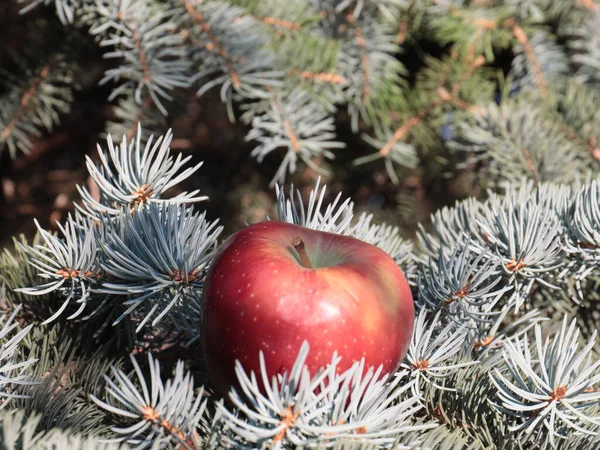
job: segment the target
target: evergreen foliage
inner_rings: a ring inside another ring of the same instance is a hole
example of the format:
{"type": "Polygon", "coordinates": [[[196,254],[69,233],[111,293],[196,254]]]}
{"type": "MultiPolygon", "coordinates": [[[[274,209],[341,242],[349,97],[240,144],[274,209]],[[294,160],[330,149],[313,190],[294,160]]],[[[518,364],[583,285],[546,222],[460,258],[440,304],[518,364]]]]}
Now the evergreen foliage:
{"type": "MultiPolygon", "coordinates": [[[[465,167],[484,166],[492,179],[486,185],[519,178],[524,165],[534,180],[571,181],[573,177],[598,167],[597,128],[582,127],[581,114],[592,122],[597,121],[596,108],[589,108],[598,94],[600,39],[597,34],[599,9],[594,0],[502,0],[483,2],[416,0],[341,1],[317,0],[235,0],[228,2],[220,0],[40,0],[23,2],[25,18],[43,6],[54,10],[67,35],[81,33],[98,46],[109,63],[99,84],[109,86],[112,115],[105,128],[114,135],[132,137],[139,121],[150,131],[163,132],[168,118],[180,114],[183,97],[218,89],[232,121],[241,121],[249,127],[247,138],[255,147],[251,153],[260,163],[270,152],[279,154],[280,167],[273,175],[272,184],[285,182],[286,175],[307,166],[323,173],[333,170],[330,162],[346,144],[339,136],[337,124],[345,122],[375,151],[356,158],[354,165],[383,165],[394,183],[432,154],[452,162],[456,156],[465,167]],[[428,55],[422,46],[434,42],[440,48],[428,55]],[[414,66],[414,54],[419,54],[423,64],[414,66]],[[561,158],[551,158],[560,147],[561,158]]],[[[33,64],[15,56],[15,68],[4,77],[6,86],[0,98],[0,148],[7,148],[13,156],[31,147],[31,136],[50,129],[66,116],[73,98],[70,82],[78,54],[68,49],[47,62],[33,64]]]]}
{"type": "Polygon", "coordinates": [[[388,251],[405,272],[413,288],[418,313],[409,351],[396,373],[384,374],[358,360],[346,372],[337,371],[338,355],[321,371],[311,374],[303,363],[310,349],[305,342],[290,373],[268,380],[262,353],[261,373],[247,374],[239,362],[236,368],[239,384],[224,400],[214,393],[202,367],[197,338],[202,329],[200,311],[203,278],[217,244],[221,229],[181,202],[205,199],[196,193],[164,198],[161,186],[184,179],[191,169],[169,154],[168,137],[141,147],[141,128],[136,137],[116,151],[109,137],[110,159],[104,156],[101,170],[90,161],[88,168],[97,181],[100,194],[93,202],[82,188],[84,206],[60,226],[60,235],[41,229],[34,243],[16,241],[14,253],[4,252],[2,268],[7,308],[19,304],[2,330],[3,437],[6,448],[122,448],[259,448],[435,448],[510,449],[595,448],[598,444],[598,385],[600,381],[595,305],[600,241],[598,210],[600,185],[596,180],[571,185],[529,181],[506,185],[501,195],[489,190],[488,200],[469,199],[433,214],[431,231],[421,230],[418,246],[402,238],[398,228],[374,222],[372,215],[354,213],[354,203],[338,194],[332,203],[325,204],[326,187],[317,183],[305,204],[299,191],[276,188],[277,220],[356,237],[388,251]],[[16,316],[30,325],[17,333],[16,316]]]}
{"type": "MultiPolygon", "coordinates": [[[[38,235],[29,242],[22,238],[0,256],[0,412],[0,447],[8,449],[299,449],[597,449],[600,445],[600,347],[597,336],[600,271],[600,183],[596,178],[600,156],[600,114],[597,110],[600,51],[600,5],[594,1],[532,0],[463,1],[361,0],[231,0],[34,0],[23,5],[25,16],[40,8],[53,8],[66,33],[83,32],[102,49],[109,62],[101,83],[108,85],[115,119],[107,124],[107,145],[86,163],[93,186],[78,186],[81,202],[54,234],[38,225],[38,235]],[[201,163],[171,153],[171,130],[155,141],[144,129],[163,133],[168,119],[177,110],[179,93],[189,90],[200,96],[216,87],[232,119],[244,122],[258,161],[277,151],[283,156],[273,179],[276,216],[264,217],[355,237],[384,249],[397,263],[411,282],[417,313],[410,349],[396,372],[386,374],[357,360],[347,371],[338,371],[339,356],[314,374],[305,365],[310,345],[303,343],[291,372],[268,380],[262,353],[260,373],[246,374],[241,363],[236,366],[239,386],[220,399],[206,378],[199,344],[203,282],[224,230],[203,211],[204,194],[172,189],[201,169],[201,163]],[[322,172],[345,145],[336,130],[343,119],[375,150],[354,164],[382,164],[394,181],[434,156],[452,170],[473,169],[484,197],[467,199],[433,213],[430,226],[421,226],[415,243],[403,237],[398,227],[378,222],[372,214],[355,212],[354,203],[338,194],[329,204],[319,181],[305,201],[300,191],[279,186],[301,163],[322,172]],[[445,50],[425,57],[423,66],[409,71],[402,56],[431,39],[445,50]],[[500,73],[499,58],[511,53],[507,73],[500,73]]],[[[46,59],[14,59],[0,92],[0,147],[13,155],[30,150],[32,137],[51,130],[66,115],[73,100],[72,72],[75,66],[67,50],[46,59]]]]}

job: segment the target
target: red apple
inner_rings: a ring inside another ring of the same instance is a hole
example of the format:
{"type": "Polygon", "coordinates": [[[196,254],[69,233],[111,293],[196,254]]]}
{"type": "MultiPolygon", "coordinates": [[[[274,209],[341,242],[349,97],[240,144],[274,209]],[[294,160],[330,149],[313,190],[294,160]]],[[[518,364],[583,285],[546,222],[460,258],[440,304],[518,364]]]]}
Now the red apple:
{"type": "Polygon", "coordinates": [[[269,378],[292,368],[303,340],[309,341],[310,351],[306,362],[311,373],[328,364],[335,350],[343,358],[337,370],[344,370],[363,357],[367,366],[383,366],[384,372],[394,371],[405,354],[413,332],[414,308],[410,288],[401,270],[389,255],[377,247],[354,238],[310,229],[278,221],[269,221],[247,227],[229,237],[218,251],[207,274],[204,291],[202,341],[208,376],[220,393],[224,394],[237,383],[234,368],[235,359],[239,360],[247,372],[260,373],[259,350],[264,353],[269,378]]]}

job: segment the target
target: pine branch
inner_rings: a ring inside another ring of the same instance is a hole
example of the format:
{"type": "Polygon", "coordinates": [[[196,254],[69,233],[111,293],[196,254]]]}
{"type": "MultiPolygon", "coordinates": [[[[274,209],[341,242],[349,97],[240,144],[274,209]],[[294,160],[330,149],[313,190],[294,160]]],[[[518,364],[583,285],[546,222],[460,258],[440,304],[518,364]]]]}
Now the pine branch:
{"type": "Polygon", "coordinates": [[[594,435],[598,433],[589,429],[589,425],[599,425],[598,419],[587,414],[595,399],[600,398],[600,393],[588,389],[600,381],[598,370],[600,362],[591,363],[589,357],[596,336],[577,353],[579,333],[573,320],[567,330],[567,318],[565,317],[561,330],[551,342],[548,338],[543,340],[540,325],[535,325],[535,343],[533,347],[536,357],[533,357],[527,337],[505,342],[503,357],[510,370],[505,374],[496,368],[491,378],[498,389],[499,403],[495,406],[506,414],[518,416],[520,422],[514,429],[523,431],[525,439],[537,434],[542,434],[551,447],[556,448],[560,439],[564,439],[572,433],[594,435]]]}
{"type": "Polygon", "coordinates": [[[233,3],[238,5],[244,8],[249,16],[254,20],[268,26],[269,32],[273,32],[277,36],[287,33],[303,32],[318,20],[318,16],[313,5],[303,0],[292,0],[283,4],[277,0],[235,0],[233,3]]]}
{"type": "MultiPolygon", "coordinates": [[[[471,100],[469,93],[470,84],[476,84],[481,90],[481,85],[475,82],[482,81],[473,75],[485,62],[485,58],[481,55],[475,58],[471,51],[463,61],[457,61],[459,57],[458,51],[454,53],[440,65],[430,60],[431,67],[429,72],[424,72],[419,80],[419,85],[431,92],[435,92],[434,98],[420,105],[416,105],[416,111],[409,110],[407,114],[408,118],[394,132],[375,130],[375,138],[363,134],[363,139],[371,145],[379,149],[377,153],[358,158],[352,164],[361,165],[380,159],[384,159],[387,172],[393,182],[397,184],[400,180],[394,167],[394,163],[411,169],[417,166],[419,161],[416,150],[412,144],[404,142],[420,128],[427,128],[429,117],[438,114],[440,110],[447,107],[468,110],[477,109],[463,100],[463,96],[471,100]]],[[[422,146],[426,146],[426,140],[422,135],[419,140],[422,146]]]]}
{"type": "Polygon", "coordinates": [[[99,84],[103,84],[113,80],[121,83],[108,98],[111,100],[128,91],[133,92],[135,100],[141,105],[144,91],[150,96],[155,104],[163,114],[167,116],[167,110],[161,100],[171,100],[171,95],[167,92],[189,85],[191,64],[188,59],[181,34],[173,33],[176,24],[170,20],[171,14],[154,10],[142,0],[137,0],[111,8],[98,7],[97,14],[105,17],[106,22],[91,30],[92,34],[105,36],[99,45],[113,47],[113,50],[105,54],[105,58],[118,58],[121,64],[117,67],[108,69],[99,84]]]}
{"type": "Polygon", "coordinates": [[[77,308],[68,318],[74,318],[80,315],[85,309],[90,293],[100,275],[100,268],[97,257],[98,253],[95,233],[91,221],[74,219],[70,215],[65,225],[57,224],[63,236],[62,240],[41,228],[36,220],[36,225],[45,245],[29,246],[22,246],[23,251],[28,254],[30,264],[37,269],[39,277],[51,281],[38,286],[17,288],[16,292],[37,296],[57,292],[65,299],[57,311],[45,320],[44,324],[52,322],[70,306],[77,303],[77,308]]]}
{"type": "MultiPolygon", "coordinates": [[[[396,56],[400,51],[393,28],[387,23],[377,19],[376,11],[369,9],[344,10],[343,17],[344,23],[334,30],[334,34],[343,33],[345,39],[341,47],[337,72],[344,76],[349,82],[344,91],[345,100],[348,104],[348,110],[351,116],[351,125],[354,132],[358,131],[359,119],[369,125],[378,124],[385,116],[395,102],[400,102],[403,96],[400,88],[403,83],[400,76],[404,71],[404,67],[399,62],[396,56]]],[[[336,20],[337,13],[332,15],[331,19],[336,20]]]]}
{"type": "MultiPolygon", "coordinates": [[[[600,417],[596,331],[598,321],[600,242],[598,163],[598,6],[591,0],[426,1],[302,0],[166,1],[34,0],[30,6],[53,4],[70,35],[88,28],[114,62],[102,81],[117,86],[110,99],[119,99],[110,128],[124,140],[87,164],[97,191],[81,188],[84,216],[70,217],[56,235],[40,228],[37,239],[0,258],[0,278],[8,284],[6,311],[23,302],[18,318],[25,324],[56,319],[52,327],[29,327],[27,336],[15,340],[10,364],[0,348],[0,365],[23,385],[2,379],[4,393],[28,396],[6,402],[22,412],[0,416],[3,444],[15,447],[104,448],[98,440],[114,438],[140,448],[332,448],[340,450],[407,448],[596,449],[600,440],[600,417]],[[475,171],[475,182],[487,189],[486,200],[468,199],[434,213],[429,233],[422,225],[418,246],[403,238],[398,228],[374,222],[373,214],[355,214],[352,199],[330,196],[317,184],[305,203],[299,192],[276,189],[278,219],[318,230],[353,236],[384,249],[409,278],[419,311],[410,349],[400,371],[385,375],[357,361],[347,373],[336,370],[338,360],[311,375],[303,365],[309,348],[303,346],[292,372],[269,380],[264,370],[248,375],[238,363],[239,386],[226,403],[194,391],[193,377],[204,378],[203,364],[188,356],[195,372],[185,372],[182,360],[169,380],[161,378],[158,362],[151,357],[149,369],[132,360],[134,374],[126,373],[112,347],[150,352],[198,335],[203,279],[222,229],[182,203],[206,199],[196,191],[167,198],[172,189],[200,166],[184,167],[189,158],[170,154],[170,132],[157,142],[143,140],[138,121],[154,131],[175,111],[174,92],[193,85],[199,96],[216,86],[232,120],[239,105],[259,160],[279,149],[286,153],[274,181],[297,169],[300,160],[320,171],[343,145],[335,135],[334,119],[344,122],[347,107],[350,126],[377,150],[355,163],[383,160],[391,179],[399,183],[398,166],[409,170],[444,164],[444,176],[463,169],[475,171]],[[115,366],[106,388],[97,379],[111,362],[115,366]],[[90,345],[112,350],[109,358],[87,350],[90,345]],[[496,70],[510,68],[508,82],[498,81],[496,70]],[[405,50],[411,74],[398,62],[405,50]],[[561,320],[565,312],[577,321],[561,320]]],[[[0,140],[12,154],[28,148],[31,137],[54,125],[70,103],[71,80],[43,59],[32,72],[14,71],[0,103],[0,140]]],[[[20,335],[16,328],[4,337],[5,345],[20,335]]]]}
{"type": "MultiPolygon", "coordinates": [[[[539,60],[531,40],[521,26],[513,19],[509,18],[504,23],[504,25],[511,29],[514,37],[522,47],[523,51],[527,58],[534,74],[536,83],[543,95],[548,95],[548,86],[539,60]]],[[[535,40],[538,41],[538,46],[540,40],[546,41],[548,37],[535,40]]]]}
{"type": "Polygon", "coordinates": [[[221,100],[227,104],[229,119],[234,120],[232,101],[235,94],[243,99],[264,99],[270,97],[269,90],[281,85],[281,73],[273,69],[273,56],[266,47],[266,37],[242,8],[215,1],[193,4],[188,0],[182,0],[181,4],[173,5],[175,23],[181,29],[188,31],[193,40],[205,43],[199,47],[191,49],[191,57],[199,70],[189,79],[193,82],[205,82],[196,92],[199,97],[215,86],[221,86],[221,100]]]}
{"type": "Polygon", "coordinates": [[[335,369],[341,359],[334,354],[330,364],[317,374],[310,374],[304,364],[310,347],[304,342],[292,369],[282,377],[274,377],[272,382],[267,378],[264,354],[260,353],[261,374],[246,374],[240,362],[235,366],[240,386],[240,392],[234,389],[230,394],[230,400],[236,409],[231,411],[223,404],[218,404],[224,419],[232,428],[231,444],[245,448],[258,445],[276,446],[280,448],[304,446],[326,448],[335,448],[336,441],[343,442],[360,436],[361,444],[377,444],[381,448],[392,448],[398,436],[414,430],[423,430],[435,427],[434,424],[411,424],[409,418],[420,409],[416,396],[404,396],[413,387],[413,381],[399,385],[404,373],[400,373],[394,378],[381,373],[381,369],[365,368],[363,359],[344,372],[335,369]]]}
{"type": "Polygon", "coordinates": [[[456,247],[452,254],[447,257],[441,249],[436,260],[430,258],[428,266],[423,265],[419,274],[419,302],[434,311],[443,311],[446,316],[451,317],[455,321],[462,321],[466,320],[482,323],[492,323],[499,312],[494,311],[496,305],[507,292],[513,288],[503,279],[498,261],[486,257],[485,253],[475,253],[471,248],[471,242],[467,240],[462,247],[456,247]]]}
{"type": "Polygon", "coordinates": [[[241,85],[239,76],[228,54],[224,49],[218,37],[211,31],[211,27],[205,20],[203,14],[196,11],[193,6],[190,0],[181,0],[186,11],[195,22],[199,24],[201,30],[205,33],[208,38],[209,42],[206,46],[208,50],[212,50],[221,58],[228,70],[234,88],[239,89],[241,85]]]}
{"type": "Polygon", "coordinates": [[[423,308],[417,317],[410,346],[404,361],[401,366],[415,382],[412,388],[416,396],[421,396],[424,385],[429,384],[437,389],[455,391],[453,387],[439,385],[439,380],[455,375],[458,369],[464,368],[480,363],[465,356],[465,341],[467,322],[460,325],[453,321],[444,327],[441,323],[439,312],[428,319],[430,313],[423,308]]]}
{"type": "Polygon", "coordinates": [[[215,250],[217,239],[223,228],[217,226],[217,221],[210,223],[205,220],[205,213],[200,214],[174,203],[168,203],[160,206],[154,205],[135,211],[132,215],[124,214],[115,222],[104,221],[103,226],[107,232],[103,250],[105,257],[102,266],[108,277],[96,291],[100,293],[122,296],[125,309],[113,324],[118,323],[130,315],[134,315],[139,322],[135,331],[140,331],[150,319],[155,327],[165,316],[169,317],[176,328],[190,333],[191,337],[198,336],[200,300],[205,272],[215,250]]]}
{"type": "Polygon", "coordinates": [[[19,120],[27,107],[32,97],[39,88],[41,84],[48,75],[50,67],[47,65],[43,67],[38,76],[24,94],[21,100],[20,105],[8,123],[1,132],[2,139],[6,141],[11,135],[16,124],[19,120]]]}
{"type": "Polygon", "coordinates": [[[326,111],[335,111],[336,105],[344,102],[344,90],[350,86],[351,80],[343,74],[343,70],[340,63],[341,42],[318,35],[307,30],[303,33],[294,33],[283,36],[273,42],[276,53],[276,58],[275,62],[280,71],[286,74],[281,91],[286,92],[293,92],[300,84],[303,90],[309,95],[312,102],[320,104],[326,111]]]}
{"type": "Polygon", "coordinates": [[[79,433],[83,436],[105,436],[109,429],[104,423],[106,416],[88,399],[88,394],[99,393],[103,388],[100,378],[111,362],[119,367],[121,363],[118,356],[108,360],[103,350],[98,348],[98,343],[88,339],[81,328],[72,334],[69,328],[54,324],[52,327],[34,328],[28,337],[23,354],[35,357],[38,361],[34,368],[34,378],[40,382],[30,388],[22,387],[19,394],[28,394],[17,400],[13,406],[28,416],[36,415],[38,432],[49,431],[55,429],[64,431],[68,434],[79,433]]]}
{"type": "Polygon", "coordinates": [[[285,192],[276,184],[277,210],[277,216],[278,220],[290,223],[301,225],[311,229],[336,233],[341,234],[346,234],[351,230],[350,226],[353,216],[353,205],[348,198],[340,204],[341,193],[338,194],[333,202],[328,204],[324,212],[322,212],[324,199],[326,192],[326,184],[320,188],[320,177],[311,191],[308,204],[305,209],[303,200],[300,191],[295,191],[292,185],[290,189],[289,195],[286,199],[285,192]]]}
{"type": "Polygon", "coordinates": [[[60,115],[68,113],[72,99],[71,71],[60,54],[50,59],[43,66],[32,69],[26,69],[28,75],[20,78],[4,72],[4,85],[9,90],[9,94],[0,100],[0,152],[5,145],[13,159],[19,150],[27,154],[32,147],[31,136],[40,137],[42,128],[50,132],[59,121],[60,115]]]}
{"type": "Polygon", "coordinates": [[[447,4],[441,3],[429,8],[431,25],[436,36],[442,44],[454,44],[455,50],[464,55],[484,55],[487,61],[494,61],[494,48],[507,47],[511,35],[499,25],[506,14],[505,7],[494,5],[474,5],[470,8],[463,8],[450,2],[447,4]]]}
{"type": "Polygon", "coordinates": [[[571,69],[568,59],[564,51],[553,39],[549,34],[542,31],[533,32],[529,38],[521,28],[513,28],[519,37],[520,47],[515,49],[517,53],[512,64],[512,70],[515,76],[515,89],[526,89],[532,86],[540,90],[542,97],[547,97],[549,89],[548,85],[552,86],[559,85],[566,79],[571,69]],[[526,38],[525,43],[520,42],[526,38]]]}
{"type": "Polygon", "coordinates": [[[255,115],[252,121],[252,129],[248,134],[245,140],[257,140],[260,144],[251,153],[261,163],[266,155],[280,147],[288,148],[280,166],[271,182],[271,186],[284,181],[286,173],[295,173],[297,169],[297,164],[300,159],[310,167],[319,172],[325,172],[314,160],[321,157],[333,159],[334,155],[330,150],[345,147],[344,143],[333,140],[335,136],[332,117],[317,104],[313,104],[305,91],[296,88],[285,100],[278,93],[274,93],[270,101],[270,107],[263,115],[255,115]]]}
{"type": "Polygon", "coordinates": [[[154,443],[161,443],[161,447],[170,444],[188,450],[203,448],[199,433],[200,429],[207,426],[206,409],[207,402],[202,388],[196,393],[190,372],[184,373],[183,361],[177,364],[173,377],[166,381],[162,381],[160,363],[149,354],[148,358],[150,370],[149,382],[144,376],[140,366],[132,355],[131,359],[137,379],[137,386],[130,381],[127,374],[115,367],[112,368],[112,377],[105,375],[105,379],[109,387],[106,392],[110,397],[106,403],[95,396],[90,396],[98,406],[131,422],[137,421],[134,425],[124,428],[114,427],[113,431],[121,436],[112,440],[117,443],[124,442],[134,444],[138,448],[152,448],[154,443]]]}
{"type": "Polygon", "coordinates": [[[560,124],[545,117],[540,109],[531,106],[524,97],[504,102],[501,106],[493,104],[472,113],[472,122],[466,120],[462,123],[457,125],[456,136],[450,144],[451,149],[456,152],[464,152],[467,156],[461,167],[484,165],[481,176],[486,178],[485,185],[499,188],[506,180],[517,184],[523,176],[534,179],[537,183],[546,181],[568,182],[586,174],[594,160],[587,154],[581,152],[562,132],[560,124]]]}
{"type": "Polygon", "coordinates": [[[355,42],[359,49],[360,59],[360,65],[363,79],[362,88],[362,101],[368,104],[370,93],[370,74],[368,56],[368,52],[366,42],[360,27],[356,20],[353,13],[349,13],[346,17],[346,20],[350,27],[354,30],[355,42]]]}
{"type": "Polygon", "coordinates": [[[141,144],[142,138],[141,124],[138,122],[136,138],[128,140],[124,134],[120,145],[114,146],[111,134],[107,137],[108,153],[103,152],[98,144],[98,149],[101,165],[96,166],[90,157],[86,157],[88,171],[100,190],[100,200],[95,200],[85,186],[77,186],[83,201],[83,206],[75,205],[82,214],[98,219],[106,215],[111,216],[120,215],[125,207],[131,210],[151,204],[172,203],[188,203],[208,200],[207,196],[198,196],[199,190],[191,192],[183,192],[168,200],[163,198],[165,192],[190,176],[202,166],[202,162],[193,167],[183,169],[192,156],[183,157],[179,154],[174,161],[171,155],[169,146],[173,137],[170,129],[164,136],[160,136],[153,146],[153,136],[150,137],[143,148],[141,144]]]}

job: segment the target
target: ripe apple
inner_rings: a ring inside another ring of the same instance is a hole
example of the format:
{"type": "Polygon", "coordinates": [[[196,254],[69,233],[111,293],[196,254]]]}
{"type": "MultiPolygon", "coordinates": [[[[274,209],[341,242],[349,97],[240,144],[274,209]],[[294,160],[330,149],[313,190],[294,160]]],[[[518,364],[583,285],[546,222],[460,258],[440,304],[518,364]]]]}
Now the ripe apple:
{"type": "Polygon", "coordinates": [[[218,391],[223,394],[238,384],[234,370],[235,359],[240,360],[246,372],[260,374],[259,351],[264,353],[268,377],[291,370],[304,339],[310,343],[310,350],[306,363],[312,374],[330,362],[334,350],[343,358],[337,370],[345,370],[364,356],[366,366],[383,367],[385,373],[394,371],[405,354],[413,332],[414,308],[410,288],[401,270],[390,256],[377,247],[351,237],[318,231],[279,221],[269,221],[249,226],[230,236],[217,252],[206,277],[204,289],[202,343],[208,375],[218,391]]]}

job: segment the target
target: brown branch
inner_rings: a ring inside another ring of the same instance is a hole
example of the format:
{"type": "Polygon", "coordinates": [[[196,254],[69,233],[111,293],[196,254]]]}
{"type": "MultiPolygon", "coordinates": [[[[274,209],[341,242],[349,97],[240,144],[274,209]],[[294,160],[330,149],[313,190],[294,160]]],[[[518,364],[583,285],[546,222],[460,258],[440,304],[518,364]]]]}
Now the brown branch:
{"type": "Polygon", "coordinates": [[[100,191],[98,186],[94,180],[93,179],[91,175],[87,178],[86,182],[88,189],[90,195],[95,201],[100,202],[100,191]]]}
{"type": "Polygon", "coordinates": [[[413,370],[422,371],[427,371],[427,368],[428,370],[430,364],[428,360],[427,359],[423,359],[423,360],[413,363],[411,367],[412,367],[413,370]]]}
{"type": "Polygon", "coordinates": [[[482,18],[477,18],[472,21],[472,24],[476,26],[479,30],[491,30],[495,29],[497,25],[496,22],[490,19],[482,18]]]}
{"type": "Polygon", "coordinates": [[[491,344],[494,338],[494,335],[490,335],[481,340],[476,341],[473,345],[473,348],[475,351],[479,349],[487,346],[491,344]]]}
{"type": "Polygon", "coordinates": [[[84,277],[89,277],[93,276],[95,277],[99,277],[99,275],[94,273],[90,271],[83,272],[79,269],[61,268],[60,270],[56,272],[56,274],[61,276],[64,278],[71,278],[83,276],[84,277]]]}
{"type": "Polygon", "coordinates": [[[369,70],[367,53],[366,48],[366,44],[360,28],[356,27],[355,32],[357,42],[361,49],[361,55],[360,60],[363,73],[363,84],[362,91],[363,101],[367,100],[369,96],[369,89],[370,77],[369,70]]]}
{"type": "MultiPolygon", "coordinates": [[[[182,28],[180,30],[179,28],[179,33],[184,42],[186,42],[195,47],[201,47],[202,45],[201,41],[196,40],[192,37],[190,32],[188,29],[182,28]]],[[[173,32],[177,32],[174,30],[170,31],[173,32]]]]}
{"type": "Polygon", "coordinates": [[[550,393],[550,397],[552,401],[559,401],[566,396],[567,392],[567,387],[563,385],[556,388],[550,393]]]}
{"type": "Polygon", "coordinates": [[[282,419],[280,424],[285,426],[274,436],[273,441],[278,442],[282,440],[285,436],[287,431],[293,424],[298,417],[300,412],[294,414],[291,406],[288,406],[282,415],[282,419]]]}
{"type": "Polygon", "coordinates": [[[397,129],[392,137],[378,152],[384,157],[388,155],[392,149],[395,143],[403,139],[411,129],[422,122],[431,111],[441,104],[448,102],[452,100],[445,89],[438,89],[438,94],[441,98],[427,105],[417,114],[409,118],[402,126],[397,129]]]}
{"type": "MultiPolygon", "coordinates": [[[[244,18],[251,18],[251,19],[277,28],[277,27],[286,29],[290,31],[296,31],[300,29],[301,25],[295,22],[275,17],[267,16],[261,17],[248,14],[248,15],[236,17],[233,21],[238,21],[244,18]]],[[[278,32],[278,36],[280,35],[278,32]]]]}
{"type": "MultiPolygon", "coordinates": [[[[471,76],[475,70],[486,62],[485,58],[482,54],[476,58],[474,57],[475,53],[475,46],[471,45],[468,50],[465,60],[469,62],[467,69],[463,74],[459,82],[454,85],[452,89],[452,96],[456,97],[461,87],[471,76]]],[[[446,84],[447,79],[452,66],[451,62],[458,60],[460,53],[457,49],[453,49],[450,55],[450,61],[446,61],[443,66],[443,69],[438,82],[438,95],[439,93],[439,88],[446,84]]],[[[476,31],[478,35],[480,30],[476,31]]]]}
{"type": "Polygon", "coordinates": [[[292,71],[288,73],[291,75],[298,75],[301,79],[333,84],[347,84],[347,79],[343,76],[335,73],[329,72],[321,72],[303,71],[299,73],[296,71],[292,71]]]}
{"type": "Polygon", "coordinates": [[[462,299],[469,294],[470,286],[470,284],[474,276],[470,276],[467,280],[464,286],[454,292],[453,296],[445,300],[443,304],[446,306],[456,301],[456,300],[460,300],[462,299]]]}
{"type": "Polygon", "coordinates": [[[154,193],[154,189],[151,186],[144,183],[135,191],[132,194],[134,197],[133,205],[148,203],[150,199],[154,193]]]}
{"type": "Polygon", "coordinates": [[[600,4],[597,3],[593,0],[576,0],[576,3],[580,6],[588,10],[593,11],[599,11],[600,9],[600,4]]]}
{"type": "Polygon", "coordinates": [[[408,28],[408,22],[406,19],[401,21],[399,28],[398,35],[397,33],[396,43],[401,45],[405,42],[407,34],[408,28]]]}
{"type": "Polygon", "coordinates": [[[193,441],[185,436],[185,433],[182,431],[175,425],[170,424],[168,420],[161,417],[159,413],[150,406],[145,406],[142,416],[144,419],[152,423],[161,427],[167,433],[177,438],[181,442],[191,449],[195,449],[196,447],[193,441]]]}
{"type": "Polygon", "coordinates": [[[299,140],[297,135],[293,129],[289,120],[286,116],[277,99],[273,96],[273,102],[275,107],[281,115],[283,120],[284,128],[287,135],[290,140],[290,144],[293,150],[297,153],[301,151],[299,140]]]}
{"type": "Polygon", "coordinates": [[[526,147],[522,147],[521,150],[524,155],[528,168],[531,172],[534,177],[536,184],[539,182],[539,175],[535,167],[533,159],[529,151],[526,147]]]}
{"type": "Polygon", "coordinates": [[[281,27],[291,31],[294,31],[300,29],[300,25],[291,21],[273,17],[263,17],[258,19],[266,24],[277,27],[281,27]]]}
{"type": "Polygon", "coordinates": [[[212,33],[210,24],[205,21],[203,14],[195,10],[195,9],[189,0],[181,0],[183,5],[190,17],[198,23],[203,31],[207,34],[208,38],[212,42],[206,43],[206,48],[210,51],[214,50],[222,59],[226,66],[231,78],[233,86],[237,89],[239,89],[241,85],[240,77],[234,67],[233,62],[227,52],[223,47],[219,39],[212,33]]]}
{"type": "Polygon", "coordinates": [[[451,63],[452,60],[456,60],[457,59],[459,55],[458,51],[455,48],[451,53],[450,57],[451,61],[445,60],[438,82],[438,88],[441,87],[446,84],[447,79],[452,66],[451,63]]]}
{"type": "Polygon", "coordinates": [[[185,276],[183,272],[181,272],[177,269],[173,269],[173,273],[170,276],[172,280],[178,283],[185,284],[190,284],[194,282],[198,278],[199,273],[198,268],[190,272],[185,276]]]}
{"type": "MultiPolygon", "coordinates": [[[[143,49],[140,35],[134,31],[133,38],[135,42],[135,47],[140,51],[139,58],[142,69],[144,80],[151,84],[152,78],[150,74],[150,70],[147,61],[146,54],[143,49]]],[[[134,30],[135,26],[133,24],[129,26],[134,30]]]]}
{"type": "Polygon", "coordinates": [[[297,153],[300,151],[300,147],[298,138],[291,126],[291,125],[288,119],[284,119],[284,124],[285,130],[288,135],[293,150],[297,153]]]}
{"type": "Polygon", "coordinates": [[[472,46],[473,51],[470,51],[467,57],[467,61],[469,61],[468,68],[463,74],[459,82],[454,85],[452,91],[452,95],[454,96],[458,95],[458,92],[460,89],[472,75],[475,70],[486,62],[484,55],[480,55],[474,59],[474,46],[472,46]]]}
{"type": "Polygon", "coordinates": [[[512,260],[507,263],[505,267],[510,271],[514,272],[518,272],[520,270],[524,267],[525,267],[525,263],[521,260],[517,260],[513,258],[512,260]]]}
{"type": "Polygon", "coordinates": [[[437,92],[439,98],[444,102],[448,102],[452,101],[453,97],[452,96],[446,89],[442,87],[437,87],[439,88],[436,90],[436,94],[437,92]]]}
{"type": "Polygon", "coordinates": [[[34,82],[28,89],[23,96],[21,100],[20,105],[11,119],[1,133],[2,138],[5,140],[10,136],[17,122],[25,111],[31,100],[43,82],[47,77],[50,70],[50,65],[45,65],[34,82]]]}
{"type": "Polygon", "coordinates": [[[516,23],[514,19],[510,18],[505,21],[505,25],[511,29],[514,36],[523,47],[527,57],[533,66],[537,83],[543,94],[548,94],[548,89],[539,62],[524,30],[516,23]]]}
{"type": "MultiPolygon", "coordinates": [[[[441,86],[438,87],[437,92],[439,99],[427,105],[418,113],[410,118],[400,127],[396,131],[392,137],[378,152],[384,157],[391,151],[395,143],[403,139],[412,128],[419,124],[428,116],[430,112],[438,106],[444,103],[453,103],[462,109],[466,109],[470,108],[470,105],[458,98],[457,95],[461,85],[469,78],[464,76],[460,83],[453,88],[453,93],[449,93],[446,89],[441,86]]],[[[471,70],[469,74],[473,74],[471,70]]]]}
{"type": "MultiPolygon", "coordinates": [[[[486,62],[485,58],[482,54],[476,58],[474,57],[475,51],[474,45],[470,45],[466,58],[468,62],[468,67],[459,81],[453,86],[452,95],[455,97],[462,86],[471,76],[475,70],[486,62]]],[[[444,85],[445,85],[452,66],[451,62],[458,60],[460,54],[457,49],[453,49],[450,56],[450,61],[446,61],[444,64],[443,69],[438,82],[438,89],[444,85]]]]}
{"type": "Polygon", "coordinates": [[[497,25],[495,21],[484,17],[473,17],[467,13],[463,11],[456,8],[450,8],[449,11],[450,14],[458,18],[467,22],[475,27],[479,30],[491,30],[495,29],[497,25]]]}
{"type": "Polygon", "coordinates": [[[382,156],[386,156],[392,149],[395,143],[403,139],[410,130],[421,122],[425,115],[422,113],[417,115],[413,116],[400,127],[396,131],[392,137],[379,151],[382,156]]]}
{"type": "MultiPolygon", "coordinates": [[[[471,106],[458,97],[460,89],[473,73],[476,69],[485,63],[485,57],[481,54],[469,64],[468,70],[464,73],[459,82],[454,85],[451,93],[443,87],[447,80],[451,67],[450,61],[446,62],[438,84],[437,92],[439,99],[427,105],[417,114],[408,119],[402,126],[398,128],[392,137],[378,152],[384,157],[387,156],[392,149],[395,143],[403,139],[412,128],[421,123],[424,118],[434,109],[441,104],[446,103],[452,103],[462,109],[469,109],[471,106]]],[[[451,59],[454,60],[460,56],[455,50],[451,55],[451,59]]]]}

